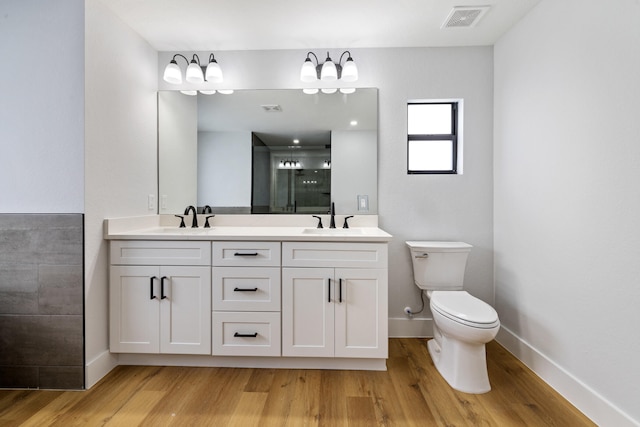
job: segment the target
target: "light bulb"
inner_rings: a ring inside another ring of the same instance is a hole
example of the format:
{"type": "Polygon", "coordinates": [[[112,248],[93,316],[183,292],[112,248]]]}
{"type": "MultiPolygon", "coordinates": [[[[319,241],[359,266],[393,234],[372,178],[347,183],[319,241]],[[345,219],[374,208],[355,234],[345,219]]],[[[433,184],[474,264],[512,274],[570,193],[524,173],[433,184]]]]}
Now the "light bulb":
{"type": "Polygon", "coordinates": [[[163,78],[166,82],[173,84],[182,84],[182,74],[180,69],[175,60],[171,60],[169,64],[165,68],[163,78]]]}
{"type": "Polygon", "coordinates": [[[341,76],[341,80],[348,82],[352,82],[358,80],[358,71],[357,67],[355,63],[350,56],[343,67],[341,76]]]}
{"type": "Polygon", "coordinates": [[[337,80],[337,69],[334,63],[332,61],[328,56],[326,62],[323,64],[321,72],[321,80],[328,81],[337,80]]]}
{"type": "Polygon", "coordinates": [[[213,58],[207,66],[206,71],[206,80],[213,82],[223,82],[223,76],[222,71],[218,63],[213,58]]]}
{"type": "Polygon", "coordinates": [[[317,74],[316,67],[313,63],[309,57],[304,62],[301,68],[300,77],[301,81],[306,82],[312,82],[317,80],[317,74]]]}
{"type": "Polygon", "coordinates": [[[194,83],[204,83],[204,76],[201,68],[198,63],[193,59],[187,68],[186,73],[186,78],[187,82],[194,83]]]}

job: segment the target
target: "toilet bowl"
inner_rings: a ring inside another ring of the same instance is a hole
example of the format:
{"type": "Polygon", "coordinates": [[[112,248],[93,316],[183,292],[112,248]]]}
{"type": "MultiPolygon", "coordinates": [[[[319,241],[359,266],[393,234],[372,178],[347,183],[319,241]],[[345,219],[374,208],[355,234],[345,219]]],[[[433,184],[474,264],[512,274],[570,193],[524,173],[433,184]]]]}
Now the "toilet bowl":
{"type": "Polygon", "coordinates": [[[485,344],[494,339],[500,328],[499,318],[493,307],[463,290],[463,280],[467,257],[472,245],[460,242],[421,242],[411,241],[407,243],[411,252],[415,284],[427,293],[433,317],[434,338],[428,342],[428,350],[437,370],[452,388],[463,392],[478,394],[488,392],[491,388],[487,372],[485,344]]]}
{"type": "Polygon", "coordinates": [[[499,331],[500,325],[497,314],[493,308],[484,302],[472,296],[465,291],[436,291],[431,294],[430,303],[434,324],[434,338],[428,342],[428,349],[435,366],[440,373],[454,389],[468,393],[479,394],[487,392],[491,389],[486,366],[485,344],[493,340],[499,331]]]}

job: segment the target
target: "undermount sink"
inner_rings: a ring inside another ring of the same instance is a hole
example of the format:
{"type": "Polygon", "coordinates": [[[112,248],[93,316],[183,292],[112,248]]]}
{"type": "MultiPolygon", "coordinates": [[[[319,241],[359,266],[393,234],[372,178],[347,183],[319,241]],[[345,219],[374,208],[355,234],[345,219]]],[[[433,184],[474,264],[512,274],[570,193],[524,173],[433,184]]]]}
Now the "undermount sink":
{"type": "Polygon", "coordinates": [[[214,228],[190,228],[168,227],[161,227],[147,230],[147,234],[167,234],[188,235],[207,234],[208,231],[214,228]]]}
{"type": "Polygon", "coordinates": [[[305,228],[303,231],[304,234],[329,235],[358,235],[362,234],[362,230],[357,228],[305,228]]]}

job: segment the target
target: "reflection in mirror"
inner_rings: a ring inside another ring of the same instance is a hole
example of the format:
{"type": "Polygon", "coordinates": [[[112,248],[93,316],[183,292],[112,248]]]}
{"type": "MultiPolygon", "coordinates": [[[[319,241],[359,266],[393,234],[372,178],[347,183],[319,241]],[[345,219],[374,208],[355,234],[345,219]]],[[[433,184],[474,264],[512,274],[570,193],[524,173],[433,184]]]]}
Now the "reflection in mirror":
{"type": "Polygon", "coordinates": [[[206,95],[188,96],[176,91],[159,91],[158,108],[159,213],[183,213],[186,206],[211,206],[214,213],[326,213],[332,201],[336,203],[337,214],[377,214],[377,89],[359,89],[353,94],[327,94],[307,95],[297,89],[285,90],[241,90],[229,95],[206,95]],[[359,205],[358,200],[368,199],[367,206],[359,205]]]}

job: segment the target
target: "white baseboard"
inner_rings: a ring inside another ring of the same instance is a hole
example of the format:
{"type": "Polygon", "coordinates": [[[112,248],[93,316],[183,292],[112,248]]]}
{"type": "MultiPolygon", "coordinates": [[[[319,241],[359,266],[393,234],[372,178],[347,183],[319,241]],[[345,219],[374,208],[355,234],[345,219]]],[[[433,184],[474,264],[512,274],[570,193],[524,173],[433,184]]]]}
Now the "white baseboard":
{"type": "Polygon", "coordinates": [[[89,389],[118,365],[118,356],[109,352],[109,350],[106,350],[87,363],[85,369],[85,388],[89,389]]]}
{"type": "Polygon", "coordinates": [[[593,421],[600,426],[630,427],[635,426],[640,426],[639,422],[634,420],[611,403],[529,344],[517,336],[510,330],[502,326],[496,338],[498,342],[577,408],[593,421]]]}
{"type": "Polygon", "coordinates": [[[389,337],[394,338],[417,337],[433,337],[433,332],[432,319],[424,318],[389,318],[389,337]]]}

